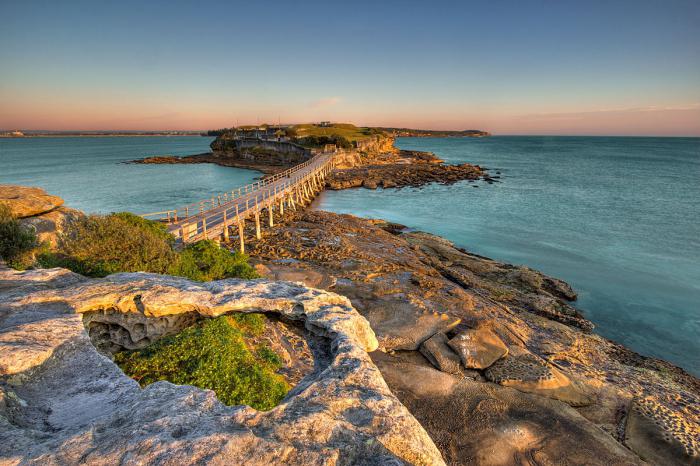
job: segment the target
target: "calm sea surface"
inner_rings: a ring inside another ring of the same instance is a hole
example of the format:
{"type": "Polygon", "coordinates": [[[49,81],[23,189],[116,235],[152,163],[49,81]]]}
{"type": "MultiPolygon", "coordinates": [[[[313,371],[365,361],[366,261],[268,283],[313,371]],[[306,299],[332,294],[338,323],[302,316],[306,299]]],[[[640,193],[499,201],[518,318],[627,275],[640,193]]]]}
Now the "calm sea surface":
{"type": "MultiPolygon", "coordinates": [[[[434,151],[450,163],[469,162],[486,166],[494,176],[500,170],[503,182],[491,185],[482,182],[386,191],[361,189],[324,193],[316,203],[317,208],[386,219],[444,236],[471,251],[505,261],[530,266],[570,282],[579,293],[578,307],[597,325],[597,332],[641,352],[669,360],[700,376],[700,138],[506,137],[478,139],[399,138],[400,148],[434,151]]],[[[152,155],[185,155],[207,151],[212,138],[190,137],[118,137],[110,138],[54,138],[0,139],[0,182],[39,186],[66,199],[66,204],[89,212],[129,211],[140,213],[165,209],[204,198],[251,181],[259,173],[209,165],[128,165],[121,162],[152,155]]]]}
{"type": "Polygon", "coordinates": [[[316,204],[320,209],[386,219],[443,236],[473,252],[508,262],[527,265],[568,281],[579,293],[578,307],[597,325],[597,332],[639,352],[671,361],[700,376],[700,138],[518,137],[493,137],[480,139],[400,138],[397,143],[400,148],[433,151],[450,163],[473,162],[489,168],[492,175],[500,170],[503,182],[491,185],[481,182],[478,189],[465,182],[449,186],[434,185],[419,189],[376,191],[361,189],[324,193],[316,204]]]}
{"type": "Polygon", "coordinates": [[[66,205],[92,213],[107,213],[117,211],[130,211],[137,213],[160,211],[196,201],[250,182],[261,174],[255,171],[231,169],[210,164],[182,165],[141,165],[120,163],[153,155],[188,155],[209,151],[210,137],[140,137],[77,137],[0,139],[0,182],[35,186],[39,186],[65,199],[66,205]]]}

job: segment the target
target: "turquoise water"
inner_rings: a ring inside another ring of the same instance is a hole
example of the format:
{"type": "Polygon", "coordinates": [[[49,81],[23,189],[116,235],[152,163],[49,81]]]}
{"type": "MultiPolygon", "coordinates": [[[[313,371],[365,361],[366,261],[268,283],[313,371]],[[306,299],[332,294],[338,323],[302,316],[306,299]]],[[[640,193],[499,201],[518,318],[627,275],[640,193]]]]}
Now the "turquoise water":
{"type": "Polygon", "coordinates": [[[116,211],[127,211],[142,213],[165,210],[202,199],[250,182],[261,174],[255,171],[231,169],[210,164],[184,165],[141,165],[120,163],[153,155],[188,155],[209,151],[210,137],[140,137],[76,137],[0,139],[0,183],[7,183],[38,186],[65,199],[66,205],[93,213],[106,213],[116,211]]]}
{"type": "Polygon", "coordinates": [[[502,173],[501,183],[490,185],[480,182],[478,190],[466,182],[448,186],[433,185],[418,189],[375,191],[361,189],[324,193],[316,204],[317,208],[363,216],[383,218],[446,237],[468,250],[504,261],[531,266],[570,282],[580,295],[577,305],[597,327],[596,331],[639,352],[668,360],[700,376],[700,138],[528,137],[495,137],[474,139],[400,138],[397,143],[400,148],[433,151],[450,163],[473,162],[502,173]]]}

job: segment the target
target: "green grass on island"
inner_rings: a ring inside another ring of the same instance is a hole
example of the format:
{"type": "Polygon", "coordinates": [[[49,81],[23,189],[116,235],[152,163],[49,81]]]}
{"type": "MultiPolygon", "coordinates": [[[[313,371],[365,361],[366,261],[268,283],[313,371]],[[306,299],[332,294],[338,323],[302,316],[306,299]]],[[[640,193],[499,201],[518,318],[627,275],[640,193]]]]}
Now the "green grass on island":
{"type": "Polygon", "coordinates": [[[282,366],[281,358],[266,344],[256,344],[253,340],[264,332],[267,318],[261,314],[235,314],[209,319],[205,319],[173,336],[163,338],[145,349],[134,351],[126,351],[115,354],[114,359],[126,374],[136,380],[143,387],[155,382],[165,380],[182,385],[190,385],[214,391],[222,402],[228,405],[246,404],[260,410],[269,410],[278,404],[291,388],[282,376],[274,372],[282,366]]]}
{"type": "Polygon", "coordinates": [[[301,124],[292,126],[297,138],[302,138],[310,136],[339,136],[344,138],[351,142],[366,139],[379,134],[383,134],[383,132],[374,128],[362,127],[358,127],[352,124],[336,123],[329,126],[323,126],[311,124],[301,124]]]}

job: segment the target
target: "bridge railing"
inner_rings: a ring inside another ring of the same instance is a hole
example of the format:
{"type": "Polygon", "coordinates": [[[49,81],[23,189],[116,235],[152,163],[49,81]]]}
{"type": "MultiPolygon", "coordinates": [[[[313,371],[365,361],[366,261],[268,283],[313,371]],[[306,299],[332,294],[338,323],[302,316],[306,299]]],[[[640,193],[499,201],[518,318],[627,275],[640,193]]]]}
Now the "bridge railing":
{"type": "Polygon", "coordinates": [[[329,154],[324,152],[316,155],[302,163],[278,173],[264,178],[258,181],[238,188],[234,190],[218,194],[210,199],[203,200],[174,209],[156,212],[152,212],[139,215],[144,218],[171,223],[177,223],[195,215],[200,215],[208,211],[225,205],[275,182],[282,178],[288,177],[304,169],[322,157],[329,154]]]}
{"type": "MultiPolygon", "coordinates": [[[[326,175],[332,167],[332,157],[327,154],[323,154],[325,158],[313,158],[303,164],[305,168],[315,162],[318,166],[309,171],[302,172],[295,170],[287,175],[289,179],[282,183],[272,184],[268,183],[269,188],[260,187],[249,196],[242,196],[214,210],[210,210],[195,215],[171,225],[171,231],[177,239],[186,242],[193,242],[221,235],[226,228],[239,222],[249,216],[253,212],[257,212],[286,197],[289,193],[321,172],[326,175]]],[[[284,178],[282,171],[276,179],[284,178]]]]}

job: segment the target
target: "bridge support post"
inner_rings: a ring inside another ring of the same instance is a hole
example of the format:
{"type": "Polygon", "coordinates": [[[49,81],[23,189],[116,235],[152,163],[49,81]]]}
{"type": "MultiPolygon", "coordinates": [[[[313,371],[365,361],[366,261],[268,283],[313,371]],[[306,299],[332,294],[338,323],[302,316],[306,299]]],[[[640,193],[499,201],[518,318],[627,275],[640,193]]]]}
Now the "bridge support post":
{"type": "Polygon", "coordinates": [[[284,213],[284,194],[280,201],[280,205],[279,209],[281,217],[284,213]]]}
{"type": "Polygon", "coordinates": [[[239,249],[242,254],[245,253],[244,236],[244,220],[239,217],[238,220],[238,225],[239,245],[239,249]]]}
{"type": "Polygon", "coordinates": [[[204,239],[208,239],[207,228],[206,222],[206,218],[205,216],[202,220],[203,231],[204,235],[204,239]]]}
{"type": "Polygon", "coordinates": [[[269,225],[270,227],[274,227],[273,212],[273,202],[270,202],[268,205],[269,225]]]}
{"type": "Polygon", "coordinates": [[[225,209],[223,212],[223,238],[225,242],[229,242],[229,230],[227,218],[227,213],[225,209]]]}
{"type": "Polygon", "coordinates": [[[260,219],[259,211],[257,211],[256,210],[255,215],[256,236],[257,240],[261,239],[260,219]]]}

